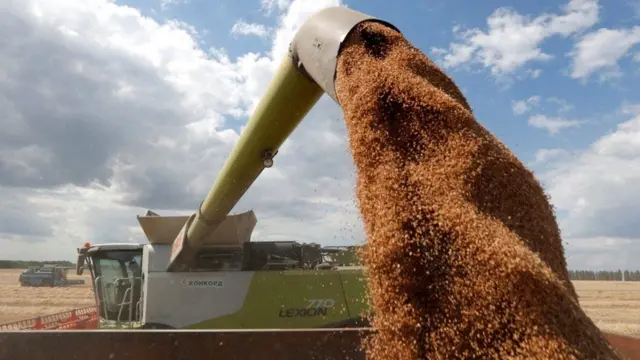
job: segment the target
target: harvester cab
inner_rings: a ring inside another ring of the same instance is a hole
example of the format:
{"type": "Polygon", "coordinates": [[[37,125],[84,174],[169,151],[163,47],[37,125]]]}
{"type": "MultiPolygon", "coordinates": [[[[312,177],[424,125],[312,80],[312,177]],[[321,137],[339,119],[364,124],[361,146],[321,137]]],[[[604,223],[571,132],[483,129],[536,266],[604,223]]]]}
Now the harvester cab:
{"type": "Polygon", "coordinates": [[[99,328],[197,328],[201,329],[244,328],[289,328],[357,325],[362,311],[364,289],[362,270],[349,254],[354,248],[323,248],[316,244],[306,244],[293,241],[251,241],[251,235],[257,222],[254,211],[228,216],[205,241],[191,266],[179,272],[168,272],[165,265],[169,262],[174,240],[187,220],[187,216],[162,216],[149,212],[144,216],[138,216],[138,220],[148,240],[147,244],[113,244],[95,245],[87,244],[78,250],[77,274],[81,275],[86,267],[90,271],[100,319],[99,328]]]}
{"type": "Polygon", "coordinates": [[[125,324],[131,327],[139,322],[139,312],[142,280],[140,266],[133,265],[141,263],[144,245],[127,243],[115,244],[86,245],[78,250],[77,274],[82,275],[86,266],[90,272],[97,306],[99,310],[101,327],[118,327],[125,324]]]}

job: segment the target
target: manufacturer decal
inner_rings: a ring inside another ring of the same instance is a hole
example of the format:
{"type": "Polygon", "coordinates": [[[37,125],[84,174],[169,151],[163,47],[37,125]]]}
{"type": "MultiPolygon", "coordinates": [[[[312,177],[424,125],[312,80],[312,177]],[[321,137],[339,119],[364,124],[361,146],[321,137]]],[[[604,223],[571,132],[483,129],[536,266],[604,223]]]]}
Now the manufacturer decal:
{"type": "Polygon", "coordinates": [[[181,282],[183,286],[195,288],[223,288],[223,284],[224,285],[222,280],[189,280],[185,279],[181,281],[181,282]]]}
{"type": "Polygon", "coordinates": [[[335,306],[335,300],[331,299],[309,299],[307,307],[303,308],[287,308],[279,310],[279,317],[283,318],[304,317],[310,317],[327,316],[329,310],[335,306]]]}

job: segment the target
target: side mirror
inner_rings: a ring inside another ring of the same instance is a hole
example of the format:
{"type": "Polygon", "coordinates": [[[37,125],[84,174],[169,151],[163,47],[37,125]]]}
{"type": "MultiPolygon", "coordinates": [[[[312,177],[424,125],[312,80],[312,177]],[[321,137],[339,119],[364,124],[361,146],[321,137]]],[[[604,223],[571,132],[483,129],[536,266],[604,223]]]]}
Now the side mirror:
{"type": "Polygon", "coordinates": [[[82,275],[84,270],[85,260],[86,255],[84,254],[78,254],[76,265],[76,273],[78,276],[82,275]]]}

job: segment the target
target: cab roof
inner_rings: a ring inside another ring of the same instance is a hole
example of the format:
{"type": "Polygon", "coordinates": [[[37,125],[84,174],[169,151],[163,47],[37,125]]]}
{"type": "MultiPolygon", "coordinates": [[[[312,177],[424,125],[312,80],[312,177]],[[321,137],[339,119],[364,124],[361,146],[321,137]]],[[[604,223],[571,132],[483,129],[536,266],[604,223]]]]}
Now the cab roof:
{"type": "Polygon", "coordinates": [[[89,246],[88,252],[106,251],[113,250],[138,250],[143,248],[145,244],[127,243],[110,243],[106,244],[97,244],[89,246]]]}

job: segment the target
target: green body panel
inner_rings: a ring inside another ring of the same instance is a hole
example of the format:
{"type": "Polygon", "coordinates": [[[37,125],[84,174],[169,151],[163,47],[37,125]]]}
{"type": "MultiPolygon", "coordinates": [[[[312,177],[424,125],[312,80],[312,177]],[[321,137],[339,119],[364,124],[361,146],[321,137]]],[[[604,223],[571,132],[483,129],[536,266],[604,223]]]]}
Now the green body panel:
{"type": "Polygon", "coordinates": [[[326,271],[293,270],[281,272],[267,271],[256,272],[240,311],[229,315],[207,320],[185,327],[191,329],[226,329],[249,328],[277,328],[281,329],[304,328],[314,328],[328,326],[359,317],[366,308],[364,276],[361,270],[345,271],[328,270],[326,271]]]}
{"type": "Polygon", "coordinates": [[[367,286],[365,276],[362,270],[345,270],[340,272],[340,276],[342,280],[346,300],[351,318],[367,315],[365,313],[369,310],[367,298],[367,286]]]}

